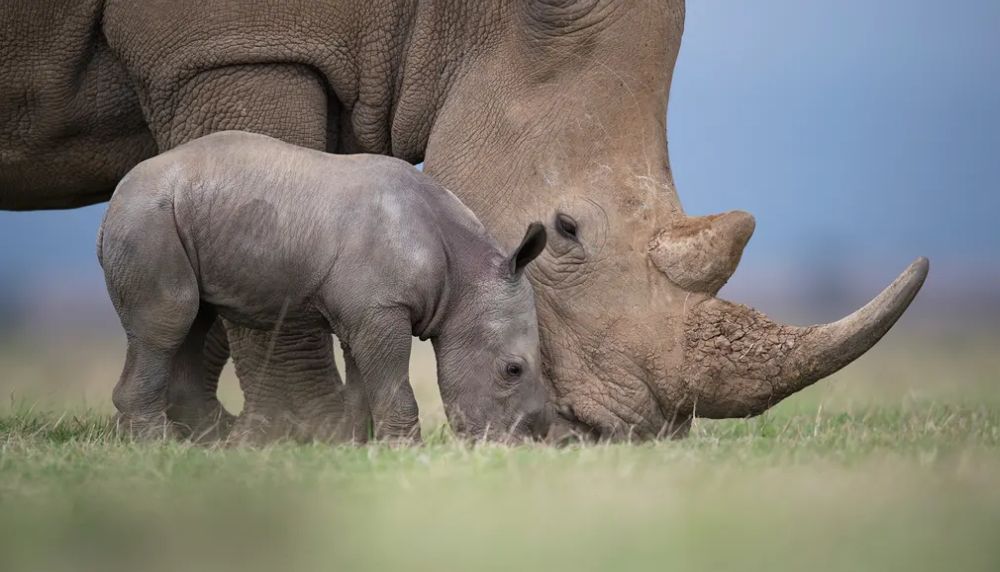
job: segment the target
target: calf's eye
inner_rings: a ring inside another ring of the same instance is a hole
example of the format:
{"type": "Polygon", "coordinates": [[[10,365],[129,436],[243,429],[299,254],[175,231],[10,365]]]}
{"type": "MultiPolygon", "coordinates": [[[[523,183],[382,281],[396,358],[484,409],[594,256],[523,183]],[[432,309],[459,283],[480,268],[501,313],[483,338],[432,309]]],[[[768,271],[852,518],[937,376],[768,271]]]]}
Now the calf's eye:
{"type": "Polygon", "coordinates": [[[505,367],[505,371],[506,375],[513,378],[518,377],[523,373],[523,369],[521,365],[516,363],[508,363],[505,367]]]}

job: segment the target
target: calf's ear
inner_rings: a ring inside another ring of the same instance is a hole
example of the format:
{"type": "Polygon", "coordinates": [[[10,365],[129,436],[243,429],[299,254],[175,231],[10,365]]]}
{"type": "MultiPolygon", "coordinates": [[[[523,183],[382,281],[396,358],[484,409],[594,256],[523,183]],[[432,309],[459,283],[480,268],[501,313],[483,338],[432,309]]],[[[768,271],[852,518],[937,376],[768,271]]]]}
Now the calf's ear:
{"type": "Polygon", "coordinates": [[[509,258],[509,268],[512,276],[516,278],[520,276],[526,266],[540,254],[545,248],[547,236],[544,225],[538,222],[533,222],[529,226],[520,244],[512,253],[509,258]]]}

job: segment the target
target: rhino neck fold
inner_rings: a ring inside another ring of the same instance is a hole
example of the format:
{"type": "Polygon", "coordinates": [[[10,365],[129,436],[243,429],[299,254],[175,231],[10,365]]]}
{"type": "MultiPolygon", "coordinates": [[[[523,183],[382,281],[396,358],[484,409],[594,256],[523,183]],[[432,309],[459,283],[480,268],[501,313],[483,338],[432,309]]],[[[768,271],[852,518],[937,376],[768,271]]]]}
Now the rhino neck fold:
{"type": "Polygon", "coordinates": [[[421,1],[412,0],[403,7],[398,26],[394,32],[394,38],[404,38],[389,85],[384,87],[392,90],[392,101],[386,125],[390,148],[384,151],[414,164],[423,161],[433,127],[455,81],[469,66],[471,61],[488,48],[480,45],[481,37],[486,37],[484,30],[495,29],[499,20],[495,10],[485,9],[478,3],[451,3],[439,0],[421,1]],[[455,22],[461,28],[457,31],[442,25],[442,22],[455,22]]]}

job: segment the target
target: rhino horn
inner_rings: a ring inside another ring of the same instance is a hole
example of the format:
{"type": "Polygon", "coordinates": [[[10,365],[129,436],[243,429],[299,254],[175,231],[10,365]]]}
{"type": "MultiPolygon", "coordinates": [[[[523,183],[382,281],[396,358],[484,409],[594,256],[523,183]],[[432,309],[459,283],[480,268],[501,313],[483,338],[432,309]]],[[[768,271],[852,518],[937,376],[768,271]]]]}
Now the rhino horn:
{"type": "Polygon", "coordinates": [[[861,309],[838,321],[823,325],[800,327],[776,323],[753,309],[709,296],[690,310],[686,318],[684,357],[681,374],[689,404],[699,416],[714,418],[745,417],[759,414],[786,397],[837,371],[867,351],[888,331],[906,309],[924,283],[929,267],[928,260],[921,257],[915,261],[888,287],[861,309]]]}
{"type": "Polygon", "coordinates": [[[685,290],[695,292],[701,292],[714,295],[729,279],[738,265],[744,248],[754,231],[755,223],[753,216],[743,211],[732,211],[722,214],[698,217],[683,217],[658,233],[648,245],[649,255],[654,265],[673,282],[685,290]]]}

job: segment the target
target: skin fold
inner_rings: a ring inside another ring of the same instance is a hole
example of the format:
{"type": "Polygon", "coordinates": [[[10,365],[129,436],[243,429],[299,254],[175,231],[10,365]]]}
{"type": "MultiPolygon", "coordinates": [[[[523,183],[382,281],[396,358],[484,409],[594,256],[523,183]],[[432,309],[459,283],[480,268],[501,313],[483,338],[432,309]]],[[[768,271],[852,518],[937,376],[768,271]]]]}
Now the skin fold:
{"type": "Polygon", "coordinates": [[[432,340],[438,357],[440,389],[450,421],[460,436],[517,440],[544,435],[548,430],[532,289],[524,276],[525,267],[545,246],[545,231],[539,224],[530,227],[521,246],[506,256],[471,212],[450,193],[401,160],[371,155],[336,156],[297,147],[259,134],[224,132],[206,136],[142,163],[126,176],[111,199],[97,244],[111,297],[128,337],[126,364],[113,396],[123,426],[142,437],[174,430],[167,421],[169,380],[187,376],[201,379],[204,339],[217,315],[240,328],[231,328],[236,368],[250,403],[236,424],[238,437],[257,440],[285,436],[359,442],[367,437],[367,414],[370,410],[376,439],[419,440],[418,412],[408,378],[411,335],[432,340]],[[331,331],[344,343],[347,381],[341,384],[332,359],[331,331]],[[320,425],[287,427],[294,433],[282,435],[285,413],[325,422],[320,425]],[[269,379],[267,384],[247,383],[256,376],[269,379]]]}
{"type": "MultiPolygon", "coordinates": [[[[695,411],[737,417],[753,415],[848,363],[876,343],[912,301],[927,274],[927,261],[918,259],[866,310],[809,332],[773,322],[753,310],[713,297],[735,270],[754,228],[753,216],[742,212],[690,217],[681,206],[668,159],[666,132],[667,97],[684,27],[683,0],[498,0],[486,3],[451,0],[244,0],[149,2],[114,0],[16,0],[4,4],[0,61],[0,209],[63,208],[108,199],[115,182],[139,160],[213,131],[242,128],[327,152],[386,154],[417,163],[467,205],[504,247],[514,248],[530,221],[544,221],[549,238],[547,249],[527,273],[536,292],[543,371],[551,405],[562,414],[555,435],[574,431],[607,439],[641,439],[684,435],[695,411]],[[757,343],[743,345],[748,333],[728,323],[753,324],[757,343]]],[[[171,415],[188,423],[227,417],[215,401],[213,367],[201,379],[189,376],[190,388],[171,383],[171,415]]],[[[219,324],[209,331],[207,346],[225,349],[228,339],[219,324]]]]}

